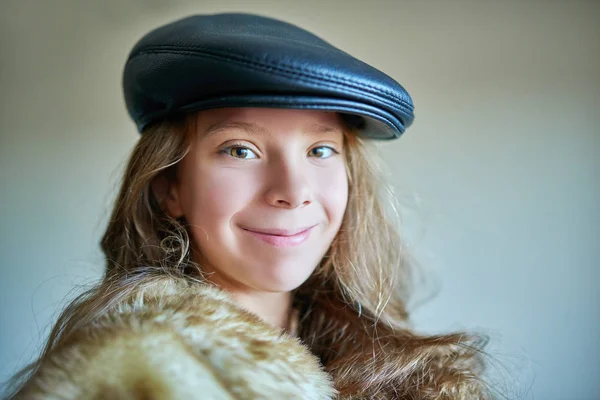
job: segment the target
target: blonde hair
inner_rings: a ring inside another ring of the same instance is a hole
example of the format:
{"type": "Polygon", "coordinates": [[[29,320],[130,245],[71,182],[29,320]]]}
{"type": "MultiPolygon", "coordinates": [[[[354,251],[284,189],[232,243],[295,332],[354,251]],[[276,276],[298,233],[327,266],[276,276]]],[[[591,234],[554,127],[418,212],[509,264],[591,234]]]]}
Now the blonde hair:
{"type": "MultiPolygon", "coordinates": [[[[484,398],[488,396],[480,377],[483,365],[480,350],[485,339],[461,333],[435,336],[419,336],[409,329],[406,305],[411,293],[413,265],[385,208],[382,195],[384,186],[379,177],[364,140],[350,132],[345,135],[349,196],[343,223],[328,252],[309,279],[293,292],[295,306],[299,311],[298,336],[321,360],[342,396],[358,396],[375,399],[404,398],[413,399],[484,398]]],[[[184,221],[172,218],[162,210],[160,200],[152,189],[152,183],[160,175],[174,180],[177,164],[189,150],[188,132],[195,120],[193,114],[152,126],[144,132],[131,154],[101,246],[107,260],[104,277],[96,286],[77,297],[60,315],[38,360],[23,369],[14,377],[13,386],[35,372],[44,359],[72,333],[96,319],[128,297],[142,284],[155,277],[167,275],[203,282],[202,267],[192,261],[190,241],[184,221]]]]}

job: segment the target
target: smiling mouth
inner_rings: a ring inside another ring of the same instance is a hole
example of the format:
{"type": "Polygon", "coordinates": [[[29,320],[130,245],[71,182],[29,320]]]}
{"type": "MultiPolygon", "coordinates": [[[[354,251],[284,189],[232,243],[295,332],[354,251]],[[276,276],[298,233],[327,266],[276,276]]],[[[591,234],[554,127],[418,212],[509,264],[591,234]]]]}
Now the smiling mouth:
{"type": "Polygon", "coordinates": [[[313,228],[318,225],[315,224],[311,226],[293,230],[277,229],[263,229],[243,228],[241,229],[255,238],[260,240],[275,247],[290,247],[300,245],[308,239],[313,228]]]}

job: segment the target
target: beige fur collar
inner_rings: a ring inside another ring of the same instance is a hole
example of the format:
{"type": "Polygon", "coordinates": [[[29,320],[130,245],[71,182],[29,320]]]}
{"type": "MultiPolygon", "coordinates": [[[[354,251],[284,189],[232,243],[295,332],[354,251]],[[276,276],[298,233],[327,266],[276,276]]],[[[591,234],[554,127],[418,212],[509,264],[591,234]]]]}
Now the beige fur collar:
{"type": "Polygon", "coordinates": [[[81,329],[68,337],[41,366],[18,398],[31,399],[96,399],[103,398],[128,399],[332,399],[336,393],[330,378],[322,369],[317,359],[298,340],[262,322],[259,318],[240,308],[221,290],[208,285],[196,284],[192,285],[182,280],[164,278],[140,288],[130,299],[92,324],[81,329]]]}

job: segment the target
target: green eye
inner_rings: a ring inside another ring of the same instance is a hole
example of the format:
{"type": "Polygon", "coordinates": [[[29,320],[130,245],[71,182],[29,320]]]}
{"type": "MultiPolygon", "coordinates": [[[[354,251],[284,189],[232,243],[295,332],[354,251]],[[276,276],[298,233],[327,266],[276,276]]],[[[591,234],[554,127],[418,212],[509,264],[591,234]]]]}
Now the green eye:
{"type": "Polygon", "coordinates": [[[326,146],[319,146],[321,147],[317,147],[310,150],[309,155],[313,157],[321,158],[323,159],[331,157],[334,153],[338,153],[335,150],[330,147],[326,146]]]}
{"type": "Polygon", "coordinates": [[[223,152],[235,158],[244,159],[250,159],[257,158],[256,154],[251,150],[249,148],[238,146],[232,146],[227,148],[223,150],[223,152]]]}

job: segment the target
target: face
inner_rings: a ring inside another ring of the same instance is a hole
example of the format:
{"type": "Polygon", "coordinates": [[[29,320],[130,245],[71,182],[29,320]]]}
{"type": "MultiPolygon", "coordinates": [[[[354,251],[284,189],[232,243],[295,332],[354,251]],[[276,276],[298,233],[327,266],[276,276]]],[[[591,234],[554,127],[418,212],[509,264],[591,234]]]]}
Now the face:
{"type": "Polygon", "coordinates": [[[348,185],[344,155],[343,125],[336,113],[308,110],[241,108],[200,111],[191,140],[191,150],[178,166],[177,180],[172,184],[165,204],[172,217],[185,217],[192,239],[195,258],[210,275],[209,279],[222,286],[235,289],[274,292],[290,291],[302,284],[311,274],[324,256],[340,227],[347,203],[348,185]]]}

